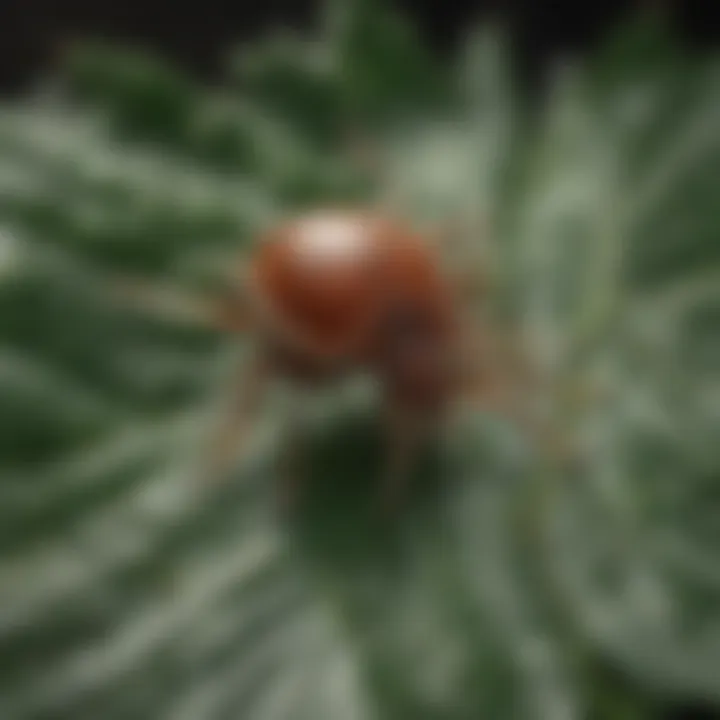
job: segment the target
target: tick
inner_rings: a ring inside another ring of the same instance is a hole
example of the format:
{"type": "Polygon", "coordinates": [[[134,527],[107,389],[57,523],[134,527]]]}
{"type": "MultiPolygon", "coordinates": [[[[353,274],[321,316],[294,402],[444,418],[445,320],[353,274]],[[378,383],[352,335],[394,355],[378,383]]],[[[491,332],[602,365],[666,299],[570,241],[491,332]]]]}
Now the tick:
{"type": "MultiPolygon", "coordinates": [[[[252,360],[241,368],[231,414],[220,427],[211,448],[207,476],[223,474],[228,457],[235,455],[257,416],[269,385],[277,378],[302,388],[314,388],[357,373],[368,373],[378,381],[383,397],[385,450],[380,505],[385,512],[397,509],[406,497],[418,450],[445,422],[456,399],[470,388],[488,386],[478,330],[467,317],[467,286],[447,266],[437,245],[407,222],[369,211],[326,209],[290,219],[262,234],[235,277],[233,299],[229,304],[212,308],[207,319],[226,331],[240,333],[253,340],[252,360]]],[[[280,501],[291,506],[302,491],[302,448],[288,437],[285,471],[281,473],[280,501]]]]}

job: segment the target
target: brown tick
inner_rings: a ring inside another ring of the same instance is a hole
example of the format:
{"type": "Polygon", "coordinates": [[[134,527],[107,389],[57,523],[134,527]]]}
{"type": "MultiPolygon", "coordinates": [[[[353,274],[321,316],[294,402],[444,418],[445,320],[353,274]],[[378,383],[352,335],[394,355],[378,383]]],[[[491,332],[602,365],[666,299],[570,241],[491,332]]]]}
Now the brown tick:
{"type": "MultiPolygon", "coordinates": [[[[219,430],[212,448],[209,475],[225,472],[229,455],[235,456],[243,437],[252,425],[270,380],[281,378],[304,388],[363,371],[378,380],[384,397],[387,449],[381,501],[384,510],[394,510],[404,498],[418,448],[445,421],[452,403],[461,393],[488,386],[484,360],[476,342],[481,336],[466,319],[466,286],[445,267],[434,243],[405,223],[374,212],[328,209],[303,215],[271,229],[260,240],[236,279],[234,302],[224,307],[220,320],[217,306],[211,310],[212,321],[229,331],[246,333],[257,341],[252,362],[244,367],[232,415],[219,430]]],[[[299,457],[291,455],[279,494],[283,503],[292,503],[300,490],[299,457]]]]}

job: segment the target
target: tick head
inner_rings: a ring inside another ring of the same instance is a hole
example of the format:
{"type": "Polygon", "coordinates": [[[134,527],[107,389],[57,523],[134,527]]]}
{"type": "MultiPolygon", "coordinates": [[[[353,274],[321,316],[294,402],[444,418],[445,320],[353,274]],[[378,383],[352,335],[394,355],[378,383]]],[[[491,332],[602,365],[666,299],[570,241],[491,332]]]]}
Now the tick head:
{"type": "Polygon", "coordinates": [[[377,353],[378,372],[389,392],[409,402],[423,406],[436,406],[445,402],[452,392],[455,375],[453,344],[451,335],[446,325],[422,308],[410,305],[393,308],[385,317],[377,353]]]}

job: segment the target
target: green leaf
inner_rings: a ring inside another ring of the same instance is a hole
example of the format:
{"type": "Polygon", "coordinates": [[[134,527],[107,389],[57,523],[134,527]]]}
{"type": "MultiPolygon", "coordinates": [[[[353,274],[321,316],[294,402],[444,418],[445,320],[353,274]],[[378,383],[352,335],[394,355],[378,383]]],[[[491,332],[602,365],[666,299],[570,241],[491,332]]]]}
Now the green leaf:
{"type": "Polygon", "coordinates": [[[664,45],[630,35],[587,65],[576,62],[557,77],[542,114],[525,118],[513,85],[505,41],[494,29],[470,35],[453,79],[445,78],[399,15],[379,3],[347,3],[337,6],[320,40],[261,46],[245,55],[236,87],[204,93],[166,67],[131,54],[87,54],[73,72],[86,100],[64,95],[4,104],[0,115],[0,539],[0,718],[11,720],[38,718],[296,719],[656,718],[670,699],[720,702],[720,587],[718,569],[718,340],[718,69],[713,58],[685,61],[664,45]],[[250,338],[231,338],[125,306],[114,291],[118,278],[143,279],[186,296],[221,286],[264,228],[288,214],[317,205],[375,199],[429,228],[458,228],[446,250],[460,265],[491,264],[490,307],[507,309],[542,383],[530,398],[577,453],[568,465],[487,410],[459,415],[420,461],[413,494],[402,515],[385,522],[374,512],[384,454],[377,398],[362,385],[312,395],[303,402],[307,488],[295,517],[279,517],[274,500],[289,400],[280,387],[246,436],[225,482],[198,484],[200,468],[250,338]],[[378,131],[385,153],[370,187],[340,147],[352,124],[378,131]]]}
{"type": "Polygon", "coordinates": [[[306,141],[322,147],[334,144],[341,140],[347,123],[337,68],[332,64],[327,41],[319,39],[314,42],[279,31],[265,39],[263,43],[240,49],[232,59],[231,72],[238,85],[238,91],[268,112],[288,123],[306,141]]]}
{"type": "Polygon", "coordinates": [[[437,112],[442,104],[453,100],[450,79],[425,46],[413,25],[388,2],[356,0],[327,0],[326,29],[331,56],[342,83],[343,106],[356,124],[399,122],[416,112],[437,112]]]}
{"type": "Polygon", "coordinates": [[[96,44],[80,46],[69,53],[67,60],[68,74],[72,88],[82,97],[107,104],[120,130],[131,135],[140,134],[173,140],[179,139],[185,131],[188,116],[192,110],[193,97],[190,83],[165,62],[139,51],[118,50],[106,45],[96,44]]]}
{"type": "Polygon", "coordinates": [[[208,97],[171,65],[148,53],[98,44],[83,43],[66,57],[65,70],[58,83],[61,93],[101,113],[112,129],[124,139],[142,143],[146,147],[167,149],[216,170],[247,172],[258,168],[252,122],[242,106],[230,95],[219,90],[208,97]]]}

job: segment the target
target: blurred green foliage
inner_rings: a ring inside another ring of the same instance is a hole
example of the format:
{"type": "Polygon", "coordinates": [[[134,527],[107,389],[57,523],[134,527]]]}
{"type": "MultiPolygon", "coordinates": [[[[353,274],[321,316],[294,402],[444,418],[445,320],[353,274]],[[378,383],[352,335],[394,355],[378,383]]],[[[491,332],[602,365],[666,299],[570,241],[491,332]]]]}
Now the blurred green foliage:
{"type": "Polygon", "coordinates": [[[441,718],[657,718],[672,700],[720,701],[720,470],[717,434],[720,418],[720,242],[720,68],[716,56],[697,58],[679,52],[660,23],[643,15],[593,58],[561,68],[541,110],[529,116],[518,101],[501,32],[491,28],[469,36],[455,68],[437,67],[408,24],[382,2],[329,3],[326,25],[316,38],[272,37],[233,57],[226,88],[201,89],[159,60],[103,46],[78,49],[46,93],[0,109],[0,718],[86,720],[441,718]],[[542,397],[556,426],[582,444],[582,463],[568,469],[530,451],[512,429],[488,414],[469,413],[430,451],[412,508],[395,523],[382,523],[370,510],[381,452],[373,408],[351,396],[333,397],[306,433],[313,452],[312,490],[294,523],[278,522],[271,502],[275,462],[283,424],[282,397],[275,398],[253,433],[251,453],[236,465],[229,482],[199,490],[195,475],[243,343],[120,306],[108,290],[116,276],[141,276],[193,292],[218,283],[235,254],[250,247],[257,231],[290,212],[340,200],[387,204],[429,224],[462,221],[464,262],[489,262],[498,281],[490,302],[515,314],[532,357],[548,379],[542,397]],[[376,176],[354,162],[348,138],[371,138],[382,159],[376,176]]]}

